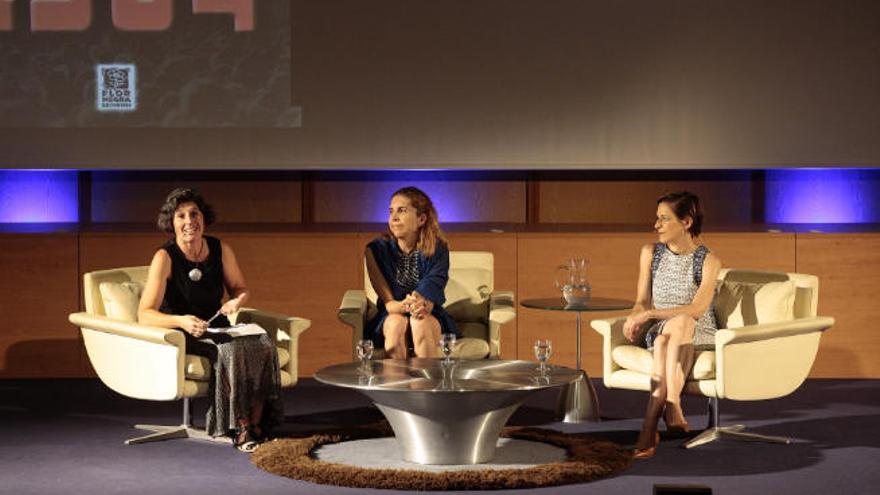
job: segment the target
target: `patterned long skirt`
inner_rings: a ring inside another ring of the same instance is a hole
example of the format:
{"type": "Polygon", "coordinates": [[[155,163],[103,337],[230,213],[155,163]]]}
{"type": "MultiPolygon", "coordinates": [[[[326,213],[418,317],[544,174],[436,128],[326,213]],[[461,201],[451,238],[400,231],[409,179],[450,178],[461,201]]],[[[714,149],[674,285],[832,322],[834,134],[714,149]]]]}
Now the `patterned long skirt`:
{"type": "Polygon", "coordinates": [[[209,406],[206,416],[206,432],[213,436],[231,435],[241,420],[250,420],[255,409],[262,405],[260,425],[264,432],[280,425],[284,417],[279,363],[274,344],[268,335],[248,336],[233,338],[223,334],[216,334],[197,340],[187,334],[187,353],[207,357],[212,363],[213,371],[209,388],[209,406]]]}

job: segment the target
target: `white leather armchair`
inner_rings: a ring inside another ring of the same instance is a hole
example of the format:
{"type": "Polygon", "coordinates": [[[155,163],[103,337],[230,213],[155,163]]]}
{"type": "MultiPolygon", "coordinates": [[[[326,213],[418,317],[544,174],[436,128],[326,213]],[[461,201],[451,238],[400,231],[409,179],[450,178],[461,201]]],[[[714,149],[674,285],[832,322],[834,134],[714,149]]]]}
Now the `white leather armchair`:
{"type": "MultiPolygon", "coordinates": [[[[449,279],[445,291],[446,302],[444,307],[456,323],[462,334],[462,339],[458,340],[452,357],[463,359],[499,358],[501,350],[501,326],[515,319],[514,296],[513,291],[494,291],[494,255],[490,252],[450,251],[449,279]]],[[[377,295],[370,282],[368,272],[364,269],[364,290],[347,290],[336,315],[341,321],[352,328],[352,351],[357,342],[363,338],[365,324],[377,313],[376,301],[377,295]]],[[[375,349],[374,358],[384,357],[384,350],[375,349]]]]}
{"type": "MultiPolygon", "coordinates": [[[[81,328],[85,346],[91,363],[99,377],[109,388],[123,395],[138,399],[167,401],[183,399],[183,422],[180,426],[136,425],[135,428],[155,432],[148,435],[127,440],[126,444],[187,437],[212,440],[205,432],[192,428],[190,414],[190,398],[207,395],[211,369],[211,365],[206,357],[185,354],[185,337],[181,331],[137,324],[136,318],[139,291],[146,279],[148,267],[140,266],[97,271],[84,274],[84,296],[86,312],[71,313],[68,320],[81,328]]],[[[297,347],[299,335],[311,326],[310,320],[249,309],[243,309],[231,319],[240,323],[250,322],[257,323],[275,337],[283,387],[291,387],[297,383],[297,347]]]]}
{"type": "MultiPolygon", "coordinates": [[[[812,275],[723,269],[719,275],[718,290],[715,300],[719,329],[716,334],[714,350],[697,351],[694,367],[684,387],[684,393],[709,397],[709,425],[705,431],[683,445],[690,448],[722,438],[789,443],[789,439],[745,433],[742,425],[720,427],[718,399],[745,400],[765,400],[785,396],[796,390],[807,377],[817,354],[821,334],[834,324],[834,317],[816,316],[818,297],[818,278],[812,275]]],[[[591,326],[603,336],[603,383],[608,388],[650,391],[652,355],[646,349],[633,345],[624,337],[622,329],[625,317],[592,321],[591,326]]]]}

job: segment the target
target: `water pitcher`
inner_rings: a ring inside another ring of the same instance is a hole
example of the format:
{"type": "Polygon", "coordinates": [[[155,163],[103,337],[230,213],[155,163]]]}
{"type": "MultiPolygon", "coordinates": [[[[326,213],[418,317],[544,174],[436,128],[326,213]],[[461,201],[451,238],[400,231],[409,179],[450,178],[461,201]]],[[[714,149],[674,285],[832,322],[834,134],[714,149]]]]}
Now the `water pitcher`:
{"type": "Polygon", "coordinates": [[[572,257],[565,264],[558,266],[556,270],[555,285],[561,291],[564,298],[568,304],[575,305],[583,305],[590,299],[591,293],[591,288],[588,276],[588,269],[589,261],[583,257],[572,257]]]}

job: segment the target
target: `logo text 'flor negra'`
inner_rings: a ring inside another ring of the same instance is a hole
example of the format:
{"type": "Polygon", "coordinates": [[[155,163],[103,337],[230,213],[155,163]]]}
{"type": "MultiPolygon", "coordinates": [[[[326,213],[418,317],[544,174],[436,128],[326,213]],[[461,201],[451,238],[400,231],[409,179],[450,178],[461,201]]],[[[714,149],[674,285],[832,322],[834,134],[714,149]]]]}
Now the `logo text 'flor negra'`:
{"type": "Polygon", "coordinates": [[[96,110],[100,112],[130,112],[137,110],[137,73],[135,64],[98,64],[96,68],[96,110]]]}
{"type": "MultiPolygon", "coordinates": [[[[17,27],[13,25],[13,4],[17,1],[30,3],[30,31],[82,31],[91,27],[93,12],[92,0],[0,0],[0,31],[10,31],[17,27]]],[[[171,26],[173,18],[173,0],[112,0],[111,5],[113,24],[117,29],[129,31],[163,31],[171,26]]],[[[193,14],[214,13],[227,13],[233,16],[235,31],[254,31],[254,0],[192,0],[192,10],[193,14]]]]}

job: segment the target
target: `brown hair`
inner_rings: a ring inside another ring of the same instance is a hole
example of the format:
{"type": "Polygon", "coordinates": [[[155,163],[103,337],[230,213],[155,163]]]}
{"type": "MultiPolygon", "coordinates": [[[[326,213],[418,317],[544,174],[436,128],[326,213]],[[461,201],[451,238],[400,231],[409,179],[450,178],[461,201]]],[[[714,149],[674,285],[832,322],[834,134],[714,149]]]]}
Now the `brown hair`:
{"type": "Polygon", "coordinates": [[[692,221],[691,225],[688,229],[689,234],[693,237],[698,237],[701,233],[703,218],[703,214],[698,197],[694,194],[687,191],[680,191],[665,194],[657,199],[657,204],[666,203],[671,208],[678,219],[683,220],[689,217],[692,221]]]}
{"type": "Polygon", "coordinates": [[[157,221],[158,228],[167,233],[174,233],[173,218],[174,214],[178,207],[182,204],[190,202],[195,203],[202,214],[205,226],[208,226],[214,223],[216,216],[213,207],[205,201],[201,194],[196,190],[192,188],[177,188],[169,193],[160,209],[157,221]]]}
{"type": "MultiPolygon", "coordinates": [[[[415,187],[410,186],[399,189],[391,195],[392,198],[399,195],[409,199],[411,206],[416,209],[417,215],[426,215],[426,220],[423,226],[419,228],[419,233],[416,248],[428,257],[433,256],[437,248],[438,242],[447,243],[446,237],[439,225],[438,215],[434,206],[430,198],[422,191],[415,187]]],[[[391,237],[390,229],[387,236],[391,237]]]]}

